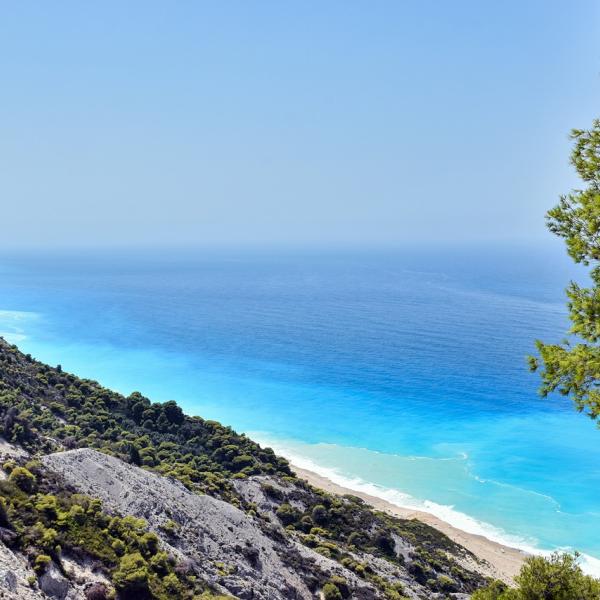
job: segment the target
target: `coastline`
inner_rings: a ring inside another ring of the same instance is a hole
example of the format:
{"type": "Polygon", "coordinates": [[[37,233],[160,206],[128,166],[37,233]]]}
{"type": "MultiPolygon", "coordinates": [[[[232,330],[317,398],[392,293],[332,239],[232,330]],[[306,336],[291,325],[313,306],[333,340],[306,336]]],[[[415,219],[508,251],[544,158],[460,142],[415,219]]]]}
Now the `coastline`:
{"type": "Polygon", "coordinates": [[[321,475],[291,463],[292,470],[301,478],[306,480],[313,486],[338,495],[350,494],[362,499],[376,509],[404,519],[416,519],[438,530],[471,552],[482,562],[470,566],[478,569],[483,575],[503,581],[510,584],[518,573],[524,561],[528,554],[520,550],[506,546],[488,539],[483,536],[465,532],[429,513],[412,509],[402,508],[380,498],[342,486],[321,475]]]}

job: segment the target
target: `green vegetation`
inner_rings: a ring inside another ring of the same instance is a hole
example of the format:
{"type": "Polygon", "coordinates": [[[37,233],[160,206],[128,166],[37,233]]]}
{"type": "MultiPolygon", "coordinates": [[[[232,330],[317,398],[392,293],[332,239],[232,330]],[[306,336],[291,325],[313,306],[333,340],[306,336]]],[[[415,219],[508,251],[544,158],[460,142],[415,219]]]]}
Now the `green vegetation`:
{"type": "MultiPolygon", "coordinates": [[[[355,557],[357,552],[377,556],[398,567],[406,566],[411,574],[418,582],[436,592],[446,592],[475,589],[482,584],[482,579],[466,571],[451,558],[449,553],[458,554],[466,552],[443,534],[417,520],[398,519],[384,513],[375,512],[356,496],[348,495],[342,497],[331,495],[321,490],[315,490],[303,481],[298,481],[288,489],[275,489],[269,484],[262,486],[266,496],[280,504],[275,514],[290,533],[304,544],[327,557],[336,560],[360,577],[374,584],[391,600],[402,600],[402,586],[391,584],[375,574],[369,564],[357,561],[355,557]],[[396,548],[396,538],[405,545],[404,549],[396,548]],[[294,506],[304,506],[306,510],[300,510],[294,506]]],[[[329,585],[327,593],[336,594],[329,585]]],[[[343,598],[343,589],[339,588],[343,598]]]]}
{"type": "Polygon", "coordinates": [[[42,575],[52,562],[61,567],[64,555],[87,557],[95,561],[120,593],[120,598],[188,599],[205,591],[193,575],[177,568],[175,560],[160,549],[158,537],[148,530],[143,520],[130,517],[123,518],[106,514],[98,500],[64,490],[53,493],[59,486],[32,461],[24,467],[7,462],[3,468],[11,473],[7,480],[0,481],[0,496],[5,517],[2,540],[32,558],[32,565],[37,575],[42,575]]]}
{"type": "Polygon", "coordinates": [[[236,434],[232,429],[202,418],[186,416],[175,402],[153,403],[137,392],[125,397],[109,390],[92,381],[84,380],[21,355],[16,348],[5,344],[0,355],[0,417],[6,439],[33,450],[51,451],[61,448],[91,447],[118,457],[131,463],[179,480],[191,490],[218,496],[235,503],[236,499],[230,478],[259,474],[274,474],[292,476],[287,461],[276,456],[270,448],[264,449],[243,435],[236,434]]]}
{"type": "Polygon", "coordinates": [[[590,267],[591,287],[582,287],[572,281],[567,290],[569,314],[572,325],[569,333],[572,337],[561,344],[547,344],[537,341],[539,357],[529,357],[531,369],[536,370],[541,367],[542,382],[541,393],[545,396],[554,391],[572,398],[578,410],[586,412],[591,418],[596,419],[600,416],[600,312],[600,120],[594,120],[591,130],[572,130],[571,137],[575,142],[571,157],[571,162],[586,187],[562,196],[558,205],[548,212],[547,216],[549,229],[555,234],[565,239],[568,252],[575,262],[590,267]]]}
{"type": "Polygon", "coordinates": [[[577,563],[577,555],[555,553],[548,559],[541,557],[531,557],[527,559],[516,579],[517,588],[509,588],[501,582],[495,581],[485,588],[474,593],[471,600],[600,600],[600,582],[588,576],[584,575],[577,563]]]}
{"type": "Polygon", "coordinates": [[[339,589],[335,584],[331,582],[327,582],[324,586],[322,590],[323,596],[325,600],[342,600],[343,597],[339,589]]]}

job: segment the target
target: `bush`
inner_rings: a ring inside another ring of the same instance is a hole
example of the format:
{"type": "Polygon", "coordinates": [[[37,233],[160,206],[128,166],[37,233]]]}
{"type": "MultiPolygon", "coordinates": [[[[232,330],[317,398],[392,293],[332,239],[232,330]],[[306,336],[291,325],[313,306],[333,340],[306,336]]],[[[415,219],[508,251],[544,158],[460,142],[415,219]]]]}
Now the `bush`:
{"type": "Polygon", "coordinates": [[[35,572],[39,575],[45,572],[48,566],[51,562],[50,556],[42,554],[35,557],[33,568],[35,572]]]}
{"type": "Polygon", "coordinates": [[[159,538],[155,533],[151,532],[145,532],[139,542],[145,556],[149,557],[156,554],[159,548],[159,538]]]}
{"type": "Polygon", "coordinates": [[[113,574],[113,581],[117,589],[128,595],[146,591],[148,583],[148,565],[139,552],[124,555],[121,559],[118,567],[113,574]]]}
{"type": "Polygon", "coordinates": [[[417,582],[423,585],[426,584],[429,577],[429,569],[420,562],[418,561],[413,561],[410,565],[408,570],[410,574],[414,577],[417,582]]]}
{"type": "Polygon", "coordinates": [[[125,543],[120,539],[116,539],[112,542],[111,547],[113,551],[114,551],[117,556],[122,556],[125,554],[126,548],[125,543]]]}
{"type": "Polygon", "coordinates": [[[354,531],[349,536],[347,540],[348,545],[352,546],[353,545],[358,547],[359,546],[363,543],[364,539],[361,533],[354,531]]]}
{"type": "Polygon", "coordinates": [[[30,471],[23,467],[15,467],[11,472],[8,480],[12,482],[23,491],[27,493],[32,493],[34,489],[35,485],[35,477],[30,471]]]}
{"type": "Polygon", "coordinates": [[[535,556],[527,559],[515,581],[517,585],[516,589],[509,589],[500,582],[494,582],[484,589],[477,591],[471,598],[475,600],[600,600],[600,581],[584,574],[577,563],[578,555],[554,553],[550,558],[535,556]]]}
{"type": "Polygon", "coordinates": [[[273,499],[282,501],[284,499],[284,495],[281,490],[272,485],[268,483],[264,483],[261,487],[264,492],[268,497],[273,499]]]}
{"type": "Polygon", "coordinates": [[[6,528],[10,526],[10,524],[6,508],[6,504],[4,500],[5,499],[0,498],[0,527],[2,527],[6,528]]]}
{"type": "Polygon", "coordinates": [[[375,534],[374,541],[375,546],[385,554],[389,556],[395,555],[395,544],[394,540],[390,534],[384,530],[380,530],[375,534]]]}
{"type": "Polygon", "coordinates": [[[10,459],[3,463],[2,468],[6,473],[10,474],[12,471],[17,465],[14,460],[10,459]]]}
{"type": "Polygon", "coordinates": [[[178,528],[178,524],[172,520],[169,519],[160,525],[160,529],[165,533],[169,535],[173,535],[176,531],[178,528]]]}
{"type": "Polygon", "coordinates": [[[176,597],[181,595],[183,591],[183,588],[179,580],[175,574],[172,573],[164,577],[162,581],[166,591],[170,594],[176,597]]]}
{"type": "Polygon", "coordinates": [[[284,503],[277,509],[276,514],[284,526],[292,524],[299,519],[299,512],[288,503],[284,503]]]}
{"type": "Polygon", "coordinates": [[[330,582],[336,586],[340,592],[343,598],[348,598],[350,595],[350,589],[345,578],[335,575],[331,578],[330,582]]]}
{"type": "Polygon", "coordinates": [[[330,548],[323,546],[317,546],[315,549],[316,552],[328,558],[332,558],[332,553],[330,548]]]}
{"type": "Polygon", "coordinates": [[[340,591],[336,585],[331,582],[327,582],[323,587],[322,592],[324,600],[342,600],[342,595],[340,591]]]}
{"type": "Polygon", "coordinates": [[[55,496],[47,494],[49,495],[40,495],[35,505],[36,510],[43,514],[46,518],[51,519],[55,519],[57,515],[57,500],[55,496]]]}
{"type": "Polygon", "coordinates": [[[312,518],[313,522],[319,525],[326,525],[328,521],[329,516],[327,510],[324,506],[319,504],[314,507],[312,511],[312,518]]]}
{"type": "Polygon", "coordinates": [[[169,573],[170,563],[168,554],[165,552],[160,552],[151,557],[149,563],[153,571],[161,576],[165,576],[169,573]]]}
{"type": "Polygon", "coordinates": [[[521,596],[525,599],[540,597],[547,598],[550,592],[558,600],[573,598],[580,600],[600,600],[600,582],[588,576],[584,575],[577,563],[577,555],[555,553],[548,559],[541,557],[532,557],[528,559],[515,580],[519,587],[521,596]]]}
{"type": "Polygon", "coordinates": [[[4,429],[3,434],[6,439],[10,440],[12,436],[12,431],[16,421],[18,414],[18,410],[13,406],[8,409],[4,418],[4,429]]]}
{"type": "Polygon", "coordinates": [[[448,593],[457,591],[458,587],[455,581],[449,577],[445,575],[439,575],[437,579],[437,587],[442,591],[448,593]]]}

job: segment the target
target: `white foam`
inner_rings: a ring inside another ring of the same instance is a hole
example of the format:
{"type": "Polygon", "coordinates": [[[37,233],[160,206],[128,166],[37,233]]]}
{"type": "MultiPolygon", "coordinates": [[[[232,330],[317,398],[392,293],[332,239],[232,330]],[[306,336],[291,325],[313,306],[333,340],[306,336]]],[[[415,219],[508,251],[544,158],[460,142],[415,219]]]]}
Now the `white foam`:
{"type": "MultiPolygon", "coordinates": [[[[333,468],[321,466],[310,459],[300,455],[285,446],[271,440],[264,440],[266,445],[270,446],[278,454],[286,458],[295,466],[315,473],[342,487],[382,499],[400,508],[422,511],[431,514],[454,527],[469,534],[482,536],[491,541],[534,555],[548,556],[554,551],[572,551],[572,548],[556,548],[552,550],[544,549],[538,547],[535,540],[513,535],[496,526],[476,519],[449,506],[436,503],[429,500],[420,500],[402,491],[382,486],[368,482],[360,478],[346,475],[333,468]]],[[[600,578],[600,559],[581,553],[579,563],[584,573],[600,578]]]]}
{"type": "Polygon", "coordinates": [[[24,327],[26,322],[38,317],[38,313],[24,311],[4,310],[0,310],[0,336],[8,342],[12,344],[17,344],[27,339],[24,327]]]}

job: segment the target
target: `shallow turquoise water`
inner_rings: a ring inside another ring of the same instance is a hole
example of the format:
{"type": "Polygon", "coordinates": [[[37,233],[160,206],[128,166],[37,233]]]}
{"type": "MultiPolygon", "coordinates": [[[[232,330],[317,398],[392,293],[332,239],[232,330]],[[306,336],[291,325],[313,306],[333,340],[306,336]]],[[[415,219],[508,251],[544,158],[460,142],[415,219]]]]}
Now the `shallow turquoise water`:
{"type": "Polygon", "coordinates": [[[525,359],[537,337],[551,341],[561,339],[567,326],[562,290],[570,277],[579,275],[559,251],[552,249],[471,248],[409,248],[392,252],[255,253],[243,252],[153,255],[5,256],[0,259],[0,332],[39,358],[128,393],[136,388],[156,400],[177,399],[188,411],[220,420],[269,444],[298,463],[400,504],[429,510],[463,528],[520,546],[547,549],[570,547],[600,559],[600,510],[597,499],[600,488],[600,434],[591,421],[575,413],[565,400],[543,401],[536,396],[537,377],[527,372],[525,359]]]}

